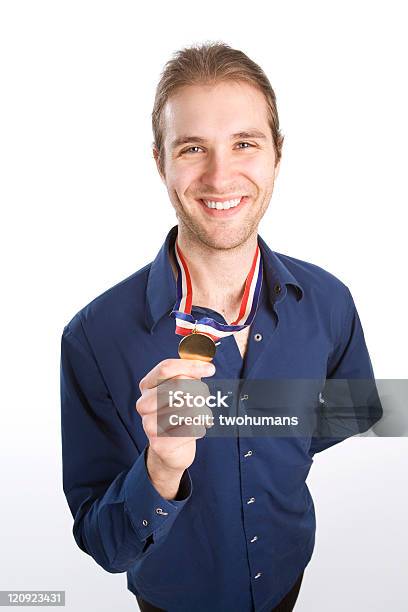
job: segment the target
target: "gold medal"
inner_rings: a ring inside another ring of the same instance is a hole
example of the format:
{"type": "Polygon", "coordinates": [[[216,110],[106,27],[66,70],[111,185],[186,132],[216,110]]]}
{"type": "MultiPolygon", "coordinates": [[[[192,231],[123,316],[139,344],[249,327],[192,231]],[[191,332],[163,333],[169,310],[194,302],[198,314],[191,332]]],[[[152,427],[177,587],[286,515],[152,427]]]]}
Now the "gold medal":
{"type": "Polygon", "coordinates": [[[190,334],[183,337],[179,344],[178,351],[180,358],[189,359],[194,359],[211,362],[216,352],[216,346],[214,341],[208,336],[202,333],[194,331],[190,334]]]}

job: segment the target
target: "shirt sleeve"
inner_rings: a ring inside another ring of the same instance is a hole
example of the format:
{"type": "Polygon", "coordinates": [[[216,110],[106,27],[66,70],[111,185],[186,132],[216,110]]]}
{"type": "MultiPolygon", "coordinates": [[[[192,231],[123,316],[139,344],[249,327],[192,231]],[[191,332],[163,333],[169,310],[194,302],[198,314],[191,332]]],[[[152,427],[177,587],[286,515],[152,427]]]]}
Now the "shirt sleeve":
{"type": "Polygon", "coordinates": [[[60,381],[61,397],[61,419],[63,478],[63,488],[74,521],[73,534],[78,546],[106,570],[112,573],[127,571],[140,558],[151,554],[166,537],[175,521],[192,494],[192,483],[188,469],[183,474],[176,500],[167,500],[160,495],[151,482],[146,466],[146,456],[147,446],[139,452],[125,422],[115,406],[83,330],[81,321],[77,315],[64,329],[61,341],[60,381]]]}
{"type": "Polygon", "coordinates": [[[342,318],[341,332],[328,359],[326,384],[323,392],[322,403],[319,407],[318,416],[317,434],[312,439],[309,453],[312,455],[338,443],[351,436],[366,431],[382,417],[383,411],[376,387],[373,369],[364,336],[362,325],[352,295],[346,286],[346,301],[345,314],[342,318]]]}

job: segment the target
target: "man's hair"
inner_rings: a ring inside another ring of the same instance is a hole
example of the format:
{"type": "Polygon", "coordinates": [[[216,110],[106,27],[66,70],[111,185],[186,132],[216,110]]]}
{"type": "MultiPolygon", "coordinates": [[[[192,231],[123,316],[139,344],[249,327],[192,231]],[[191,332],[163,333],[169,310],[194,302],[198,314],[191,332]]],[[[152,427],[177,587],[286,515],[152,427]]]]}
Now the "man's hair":
{"type": "Polygon", "coordinates": [[[254,86],[264,94],[267,103],[268,121],[272,134],[277,164],[281,157],[282,146],[284,138],[279,129],[279,121],[276,103],[276,97],[269,80],[263,70],[243,52],[233,48],[222,42],[209,42],[184,48],[174,53],[171,59],[166,63],[157,86],[152,114],[152,124],[154,140],[153,144],[158,149],[158,160],[160,169],[164,172],[164,137],[163,110],[169,97],[182,87],[190,85],[213,85],[225,81],[246,82],[254,86]]]}

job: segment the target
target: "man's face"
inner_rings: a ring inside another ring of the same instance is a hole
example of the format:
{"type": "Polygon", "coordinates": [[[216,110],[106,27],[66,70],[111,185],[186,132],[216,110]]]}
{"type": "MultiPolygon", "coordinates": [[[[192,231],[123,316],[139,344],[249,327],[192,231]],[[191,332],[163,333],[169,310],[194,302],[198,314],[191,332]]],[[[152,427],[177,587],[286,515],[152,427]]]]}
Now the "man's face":
{"type": "Polygon", "coordinates": [[[164,134],[165,162],[163,179],[180,225],[184,225],[194,237],[208,246],[218,249],[231,249],[243,243],[254,233],[270,202],[279,165],[275,166],[275,155],[271,130],[267,120],[267,108],[264,96],[258,89],[244,82],[222,82],[215,85],[196,85],[183,87],[170,97],[164,109],[164,134]],[[219,211],[220,202],[224,203],[232,200],[239,205],[219,211]],[[209,201],[218,203],[216,208],[207,207],[209,201]]]}

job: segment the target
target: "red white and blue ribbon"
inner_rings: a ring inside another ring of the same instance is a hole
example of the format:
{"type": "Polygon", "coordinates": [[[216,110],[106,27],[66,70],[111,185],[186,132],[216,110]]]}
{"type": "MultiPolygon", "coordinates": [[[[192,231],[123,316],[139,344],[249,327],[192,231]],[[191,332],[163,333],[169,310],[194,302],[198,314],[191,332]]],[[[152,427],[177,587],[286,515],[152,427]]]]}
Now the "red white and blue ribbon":
{"type": "Polygon", "coordinates": [[[197,332],[205,334],[215,341],[239,331],[250,325],[255,317],[261,292],[263,273],[263,268],[261,252],[258,243],[250,270],[245,282],[245,286],[238,317],[232,324],[223,324],[209,317],[204,317],[198,320],[191,315],[192,304],[192,283],[186,260],[176,240],[174,250],[177,269],[177,300],[170,315],[176,319],[176,328],[175,333],[184,336],[197,332]]]}

